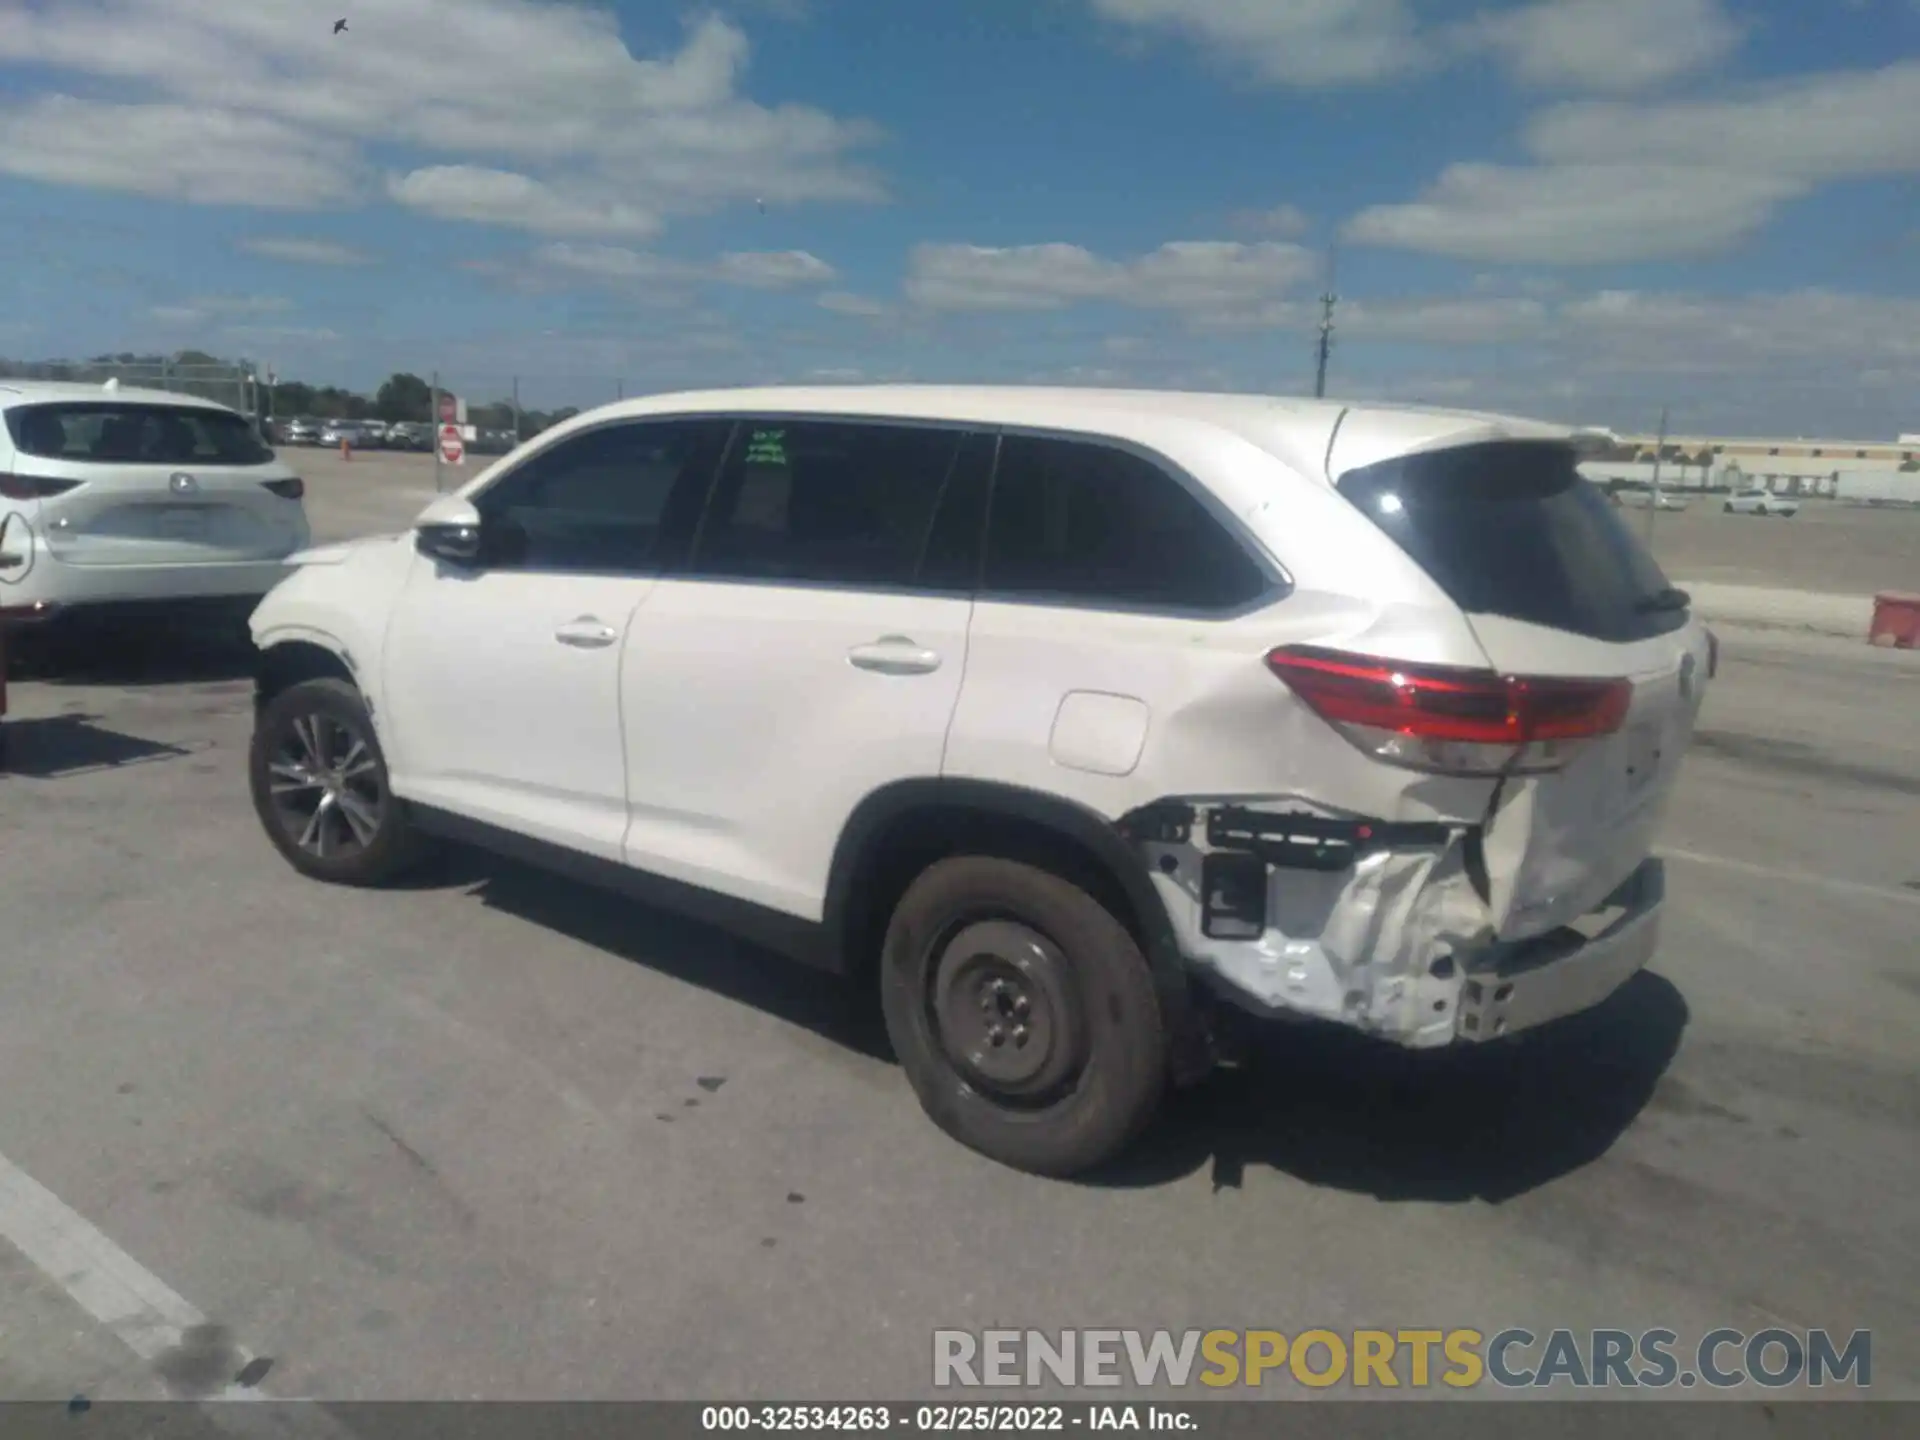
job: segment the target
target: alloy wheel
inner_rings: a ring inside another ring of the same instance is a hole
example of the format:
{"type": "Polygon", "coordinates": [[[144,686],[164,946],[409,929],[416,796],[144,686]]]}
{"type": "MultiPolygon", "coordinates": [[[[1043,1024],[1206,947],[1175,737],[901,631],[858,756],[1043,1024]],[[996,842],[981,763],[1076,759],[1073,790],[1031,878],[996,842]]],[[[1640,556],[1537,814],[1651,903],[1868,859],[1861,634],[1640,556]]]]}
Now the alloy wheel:
{"type": "Polygon", "coordinates": [[[333,714],[311,711],[290,717],[274,744],[267,766],[271,806],[288,839],[300,850],[319,859],[336,860],[366,851],[379,835],[389,803],[380,764],[368,738],[354,725],[333,714]]]}

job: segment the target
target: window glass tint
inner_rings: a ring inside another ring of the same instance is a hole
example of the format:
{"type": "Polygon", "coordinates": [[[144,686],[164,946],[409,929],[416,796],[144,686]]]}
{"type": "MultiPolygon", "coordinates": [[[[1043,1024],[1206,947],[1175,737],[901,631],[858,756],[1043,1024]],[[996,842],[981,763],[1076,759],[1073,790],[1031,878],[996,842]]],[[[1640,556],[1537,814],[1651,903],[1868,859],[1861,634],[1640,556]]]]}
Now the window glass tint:
{"type": "Polygon", "coordinates": [[[1124,606],[1225,610],[1253,601],[1269,583],[1256,563],[1206,507],[1171,475],[1144,457],[1108,446],[1073,440],[1007,436],[1003,441],[994,485],[984,584],[988,591],[1124,606]]]}
{"type": "Polygon", "coordinates": [[[964,436],[926,543],[916,580],[919,588],[971,594],[978,585],[996,440],[992,434],[974,433],[964,436]]]}
{"type": "Polygon", "coordinates": [[[660,563],[676,495],[702,496],[717,466],[731,426],[718,419],[615,424],[584,432],[538,454],[479,498],[492,565],[505,568],[607,572],[645,571],[660,563]]]}
{"type": "Polygon", "coordinates": [[[914,583],[940,501],[959,458],[962,433],[941,429],[844,422],[767,420],[743,422],[701,532],[692,572],[700,576],[879,586],[906,586],[914,583]]]}
{"type": "Polygon", "coordinates": [[[1601,490],[1579,475],[1572,450],[1549,442],[1504,442],[1407,457],[1350,472],[1338,482],[1341,492],[1414,558],[1464,611],[1508,617],[1605,640],[1626,640],[1658,634],[1685,623],[1685,611],[1674,608],[1670,585],[1656,562],[1601,490]]]}
{"type": "Polygon", "coordinates": [[[6,411],[7,427],[15,448],[24,455],[99,464],[191,465],[201,467],[259,465],[274,459],[243,415],[191,406],[83,401],[26,405],[6,411]]]}

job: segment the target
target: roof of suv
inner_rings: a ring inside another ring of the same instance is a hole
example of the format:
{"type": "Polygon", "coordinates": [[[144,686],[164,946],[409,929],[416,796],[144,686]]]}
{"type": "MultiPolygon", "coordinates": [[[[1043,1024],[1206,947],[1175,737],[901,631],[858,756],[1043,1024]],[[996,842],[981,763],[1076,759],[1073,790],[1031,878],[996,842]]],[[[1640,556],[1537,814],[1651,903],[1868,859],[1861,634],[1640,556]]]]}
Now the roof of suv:
{"type": "Polygon", "coordinates": [[[229,407],[204,397],[172,391],[124,386],[109,390],[103,384],[68,381],[46,381],[16,378],[0,378],[0,410],[22,403],[61,402],[121,402],[148,404],[166,404],[237,413],[229,407]]]}
{"type": "Polygon", "coordinates": [[[1338,425],[1337,473],[1393,456],[1486,440],[1515,439],[1571,440],[1585,431],[1490,413],[1424,407],[1250,394],[1028,386],[903,385],[736,388],[657,394],[618,402],[587,412],[568,424],[691,412],[837,415],[946,421],[1105,433],[1138,428],[1142,421],[1197,422],[1221,426],[1293,461],[1307,474],[1325,471],[1338,425]]]}

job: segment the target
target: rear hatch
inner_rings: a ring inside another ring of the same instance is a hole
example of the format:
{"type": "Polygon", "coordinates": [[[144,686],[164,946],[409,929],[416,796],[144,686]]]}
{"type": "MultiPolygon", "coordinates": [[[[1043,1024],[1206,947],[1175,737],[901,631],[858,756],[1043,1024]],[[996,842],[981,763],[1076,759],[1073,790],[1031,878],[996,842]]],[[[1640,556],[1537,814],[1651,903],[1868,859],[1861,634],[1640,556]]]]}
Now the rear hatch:
{"type": "Polygon", "coordinates": [[[1631,682],[1631,699],[1617,728],[1572,745],[1557,768],[1503,777],[1490,812],[1484,840],[1489,899],[1503,939],[1525,939],[1573,921],[1597,908],[1650,854],[1691,735],[1709,668],[1709,639],[1618,509],[1578,473],[1573,447],[1550,439],[1469,443],[1370,464],[1338,476],[1339,491],[1412,556],[1463,611],[1491,667],[1506,676],[1631,682]]]}
{"type": "Polygon", "coordinates": [[[308,535],[299,480],[258,440],[245,418],[231,411],[187,404],[106,399],[33,403],[8,410],[5,420],[16,452],[7,492],[32,495],[37,507],[34,525],[53,558],[78,566],[180,565],[280,560],[305,543],[308,535]]]}

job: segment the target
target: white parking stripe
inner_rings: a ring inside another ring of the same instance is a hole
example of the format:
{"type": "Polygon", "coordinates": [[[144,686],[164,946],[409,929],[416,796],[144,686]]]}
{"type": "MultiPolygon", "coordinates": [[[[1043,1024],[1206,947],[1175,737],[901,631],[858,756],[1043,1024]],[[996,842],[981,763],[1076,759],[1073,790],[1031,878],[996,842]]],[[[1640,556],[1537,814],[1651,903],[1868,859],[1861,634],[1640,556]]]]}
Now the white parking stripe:
{"type": "MultiPolygon", "coordinates": [[[[208,1323],[205,1315],[19,1167],[0,1154],[0,1235],[142,1360],[154,1365],[190,1339],[189,1332],[208,1323]]],[[[337,1439],[349,1432],[316,1407],[275,1406],[271,1416],[247,1406],[246,1434],[337,1439]]],[[[229,1383],[220,1393],[206,1398],[216,1401],[257,1401],[269,1398],[258,1390],[229,1383]]],[[[250,1352],[235,1346],[233,1360],[236,1374],[255,1358],[250,1352]]],[[[217,1404],[211,1412],[217,1420],[224,1411],[240,1421],[241,1415],[217,1404]]]]}
{"type": "Polygon", "coordinates": [[[1658,852],[1662,858],[1692,863],[1773,880],[1809,886],[1840,894],[1858,895],[1910,905],[1920,905],[1920,893],[1771,866],[1726,857],[1679,849],[1663,848],[1658,852]]]}

